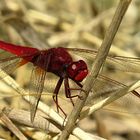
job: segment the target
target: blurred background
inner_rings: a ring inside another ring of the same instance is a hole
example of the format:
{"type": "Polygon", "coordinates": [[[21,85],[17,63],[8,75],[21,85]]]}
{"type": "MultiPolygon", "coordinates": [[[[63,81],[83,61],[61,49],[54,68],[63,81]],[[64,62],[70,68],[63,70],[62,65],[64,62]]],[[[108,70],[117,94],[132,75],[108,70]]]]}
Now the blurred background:
{"type": "MultiPolygon", "coordinates": [[[[15,44],[37,48],[41,50],[59,46],[71,48],[98,49],[105,35],[106,30],[112,19],[119,0],[78,0],[36,0],[32,1],[26,0],[0,0],[0,40],[1,40],[15,44]]],[[[80,121],[78,126],[90,134],[97,135],[112,140],[140,140],[140,113],[139,109],[140,105],[139,100],[131,96],[130,96],[118,101],[113,108],[109,109],[109,107],[100,110],[80,121]]],[[[140,0],[133,0],[124,18],[113,43],[109,54],[114,55],[130,57],[140,57],[140,0]]],[[[0,108],[9,107],[29,110],[29,105],[9,86],[0,80],[0,108]]],[[[139,75],[134,71],[131,73],[123,72],[126,70],[117,71],[122,64],[118,64],[107,63],[103,69],[102,73],[108,77],[127,85],[139,79],[139,75]]],[[[47,79],[42,97],[42,101],[56,110],[55,105],[52,100],[52,93],[56,84],[58,77],[51,74],[47,74],[47,79]]],[[[17,70],[11,76],[16,80],[19,85],[28,91],[30,77],[32,65],[26,65],[17,70]]],[[[18,124],[18,126],[28,139],[51,139],[58,133],[46,133],[40,130],[32,129],[26,127],[18,124]]],[[[0,120],[0,138],[9,139],[17,139],[5,126],[0,120]]],[[[70,101],[64,97],[66,95],[61,94],[59,98],[60,106],[64,109],[67,114],[69,114],[72,108],[70,101]]],[[[115,84],[106,81],[102,81],[98,85],[97,91],[108,89],[112,90],[112,86],[119,88],[122,86],[115,86],[115,84]],[[109,89],[105,87],[109,85],[109,89]]],[[[94,61],[92,57],[88,58],[88,56],[82,54],[81,56],[73,54],[75,52],[70,52],[74,59],[84,59],[88,64],[90,71],[91,63],[94,61]]],[[[134,67],[128,64],[124,66],[127,69],[134,67]]],[[[64,92],[63,86],[59,92],[64,92]]],[[[76,86],[72,82],[71,87],[76,86]]],[[[3,54],[3,50],[1,52],[0,58],[3,54]]],[[[73,139],[77,139],[75,136],[73,139]]],[[[140,64],[139,60],[137,63],[140,64]]]]}

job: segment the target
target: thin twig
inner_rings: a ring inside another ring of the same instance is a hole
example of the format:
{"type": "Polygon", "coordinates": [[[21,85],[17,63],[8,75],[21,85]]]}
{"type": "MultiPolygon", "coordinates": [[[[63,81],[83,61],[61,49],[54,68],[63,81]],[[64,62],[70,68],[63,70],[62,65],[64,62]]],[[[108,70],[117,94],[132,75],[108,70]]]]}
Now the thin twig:
{"type": "Polygon", "coordinates": [[[84,106],[86,100],[91,89],[92,88],[94,87],[94,84],[99,73],[100,69],[105,61],[105,60],[107,56],[113,40],[121,22],[124,15],[131,1],[132,0],[120,0],[120,2],[114,16],[110,25],[106,33],[105,37],[101,46],[95,59],[94,64],[93,64],[91,73],[86,80],[85,84],[83,88],[87,93],[86,94],[83,92],[79,93],[83,96],[83,100],[77,99],[77,101],[74,108],[69,116],[68,121],[59,139],[59,140],[63,140],[68,139],[68,138],[72,131],[75,125],[76,121],[78,118],[81,111],[84,106]]]}

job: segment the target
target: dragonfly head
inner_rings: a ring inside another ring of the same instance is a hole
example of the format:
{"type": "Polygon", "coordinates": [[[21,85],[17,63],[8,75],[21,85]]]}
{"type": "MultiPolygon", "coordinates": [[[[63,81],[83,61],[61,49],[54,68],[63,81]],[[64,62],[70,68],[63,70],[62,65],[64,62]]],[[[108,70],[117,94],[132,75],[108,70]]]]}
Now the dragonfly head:
{"type": "Polygon", "coordinates": [[[73,62],[67,67],[67,71],[69,78],[73,79],[75,81],[80,82],[87,76],[88,72],[87,65],[83,60],[78,60],[80,61],[73,62]]]}

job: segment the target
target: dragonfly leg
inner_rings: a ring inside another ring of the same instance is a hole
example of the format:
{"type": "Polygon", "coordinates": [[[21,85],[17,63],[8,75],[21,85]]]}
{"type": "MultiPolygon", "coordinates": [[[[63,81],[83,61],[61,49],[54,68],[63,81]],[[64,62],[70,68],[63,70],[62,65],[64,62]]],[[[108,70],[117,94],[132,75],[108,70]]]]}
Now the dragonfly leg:
{"type": "MultiPolygon", "coordinates": [[[[74,81],[80,88],[72,89],[72,88],[69,90],[78,90],[83,91],[86,95],[86,91],[83,89],[82,88],[83,86],[80,82],[74,81]]],[[[82,101],[83,97],[79,95],[78,95],[78,99],[79,97],[82,101]]]]}
{"type": "MultiPolygon", "coordinates": [[[[69,90],[75,90],[82,91],[86,93],[85,90],[84,90],[81,88],[69,88],[69,90]]],[[[66,97],[68,98],[72,97],[71,98],[77,97],[82,100],[84,98],[82,96],[78,95],[73,95],[75,96],[66,97]]]]}
{"type": "Polygon", "coordinates": [[[75,81],[76,83],[80,88],[79,90],[80,90],[86,93],[86,92],[83,88],[82,90],[83,85],[79,82],[75,81]]]}
{"type": "Polygon", "coordinates": [[[58,94],[63,81],[63,78],[60,78],[55,88],[54,92],[53,99],[55,103],[57,108],[57,112],[59,112],[59,108],[64,115],[66,119],[67,115],[66,114],[60,106],[59,107],[58,100],[58,94]]]}
{"type": "Polygon", "coordinates": [[[79,97],[79,95],[73,95],[72,97],[70,90],[82,90],[80,89],[71,89],[69,86],[69,84],[68,77],[65,77],[64,79],[65,93],[66,97],[69,98],[70,98],[72,104],[74,107],[74,103],[72,99],[72,98],[77,97],[79,97]]]}

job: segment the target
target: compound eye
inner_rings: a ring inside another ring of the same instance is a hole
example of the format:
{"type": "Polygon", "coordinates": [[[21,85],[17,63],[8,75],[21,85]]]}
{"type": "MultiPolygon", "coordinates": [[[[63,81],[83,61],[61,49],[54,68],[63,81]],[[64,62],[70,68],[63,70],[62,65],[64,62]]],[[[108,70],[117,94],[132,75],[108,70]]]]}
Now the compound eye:
{"type": "Polygon", "coordinates": [[[85,62],[82,60],[78,60],[80,61],[74,62],[68,66],[67,70],[69,77],[70,78],[76,81],[80,82],[87,76],[88,72],[87,66],[85,62]]]}

